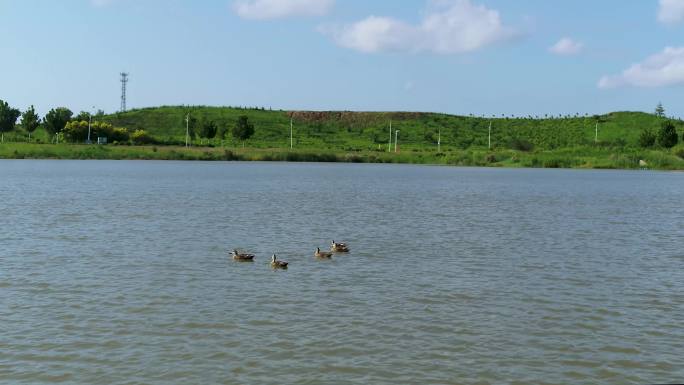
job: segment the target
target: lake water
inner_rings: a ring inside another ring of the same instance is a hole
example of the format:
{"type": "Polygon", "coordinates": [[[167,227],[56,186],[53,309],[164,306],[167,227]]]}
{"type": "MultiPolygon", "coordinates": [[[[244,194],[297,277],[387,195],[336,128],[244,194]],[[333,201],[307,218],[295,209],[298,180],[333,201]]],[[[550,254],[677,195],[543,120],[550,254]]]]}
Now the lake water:
{"type": "Polygon", "coordinates": [[[0,382],[4,384],[287,384],[437,384],[484,383],[638,384],[684,382],[684,174],[651,172],[487,169],[384,165],[89,161],[20,161],[0,161],[0,382]],[[352,252],[327,262],[313,259],[315,247],[328,248],[331,239],[349,242],[352,252]],[[240,264],[228,259],[227,250],[237,247],[258,254],[255,264],[240,264]],[[291,263],[289,271],[274,271],[267,265],[273,252],[291,263]]]}

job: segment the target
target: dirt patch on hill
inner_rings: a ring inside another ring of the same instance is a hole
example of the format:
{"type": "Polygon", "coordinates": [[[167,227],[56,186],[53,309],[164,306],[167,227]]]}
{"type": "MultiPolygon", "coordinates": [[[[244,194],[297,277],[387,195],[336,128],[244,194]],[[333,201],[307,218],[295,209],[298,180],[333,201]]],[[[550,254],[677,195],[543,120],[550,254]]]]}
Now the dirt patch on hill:
{"type": "Polygon", "coordinates": [[[319,123],[332,121],[336,121],[345,124],[355,124],[359,123],[363,124],[376,123],[381,121],[392,120],[398,121],[407,120],[414,120],[423,117],[426,113],[414,112],[362,112],[340,111],[290,111],[288,116],[300,122],[313,123],[319,123]]]}

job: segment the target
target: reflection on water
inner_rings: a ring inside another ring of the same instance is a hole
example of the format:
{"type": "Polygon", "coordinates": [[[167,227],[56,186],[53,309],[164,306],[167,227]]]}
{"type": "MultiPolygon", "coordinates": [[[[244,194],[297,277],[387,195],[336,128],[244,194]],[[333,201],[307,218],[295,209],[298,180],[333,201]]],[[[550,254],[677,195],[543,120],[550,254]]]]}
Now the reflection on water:
{"type": "Polygon", "coordinates": [[[307,384],[482,383],[673,383],[684,378],[683,348],[684,288],[682,237],[684,230],[684,176],[673,173],[594,171],[469,169],[415,166],[76,161],[2,161],[0,165],[3,227],[0,236],[0,377],[3,383],[164,384],[213,383],[307,384]],[[332,239],[349,242],[353,251],[323,262],[314,258],[315,247],[328,248],[332,239]],[[234,262],[227,252],[237,247],[258,254],[254,264],[234,262]],[[289,270],[271,270],[269,257],[274,253],[291,264],[289,270]]]}

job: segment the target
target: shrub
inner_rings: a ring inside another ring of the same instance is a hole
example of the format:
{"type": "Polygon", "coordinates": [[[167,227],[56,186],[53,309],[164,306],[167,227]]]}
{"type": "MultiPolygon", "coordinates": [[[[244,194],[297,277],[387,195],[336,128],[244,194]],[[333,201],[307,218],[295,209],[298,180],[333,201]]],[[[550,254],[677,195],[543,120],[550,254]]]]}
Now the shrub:
{"type": "Polygon", "coordinates": [[[648,148],[652,147],[655,143],[656,139],[656,135],[649,129],[644,129],[640,135],[638,140],[639,146],[644,148],[648,148]]]}
{"type": "Polygon", "coordinates": [[[424,138],[427,143],[437,143],[437,141],[435,138],[436,134],[432,131],[428,131],[424,133],[424,138]]]}
{"type": "Polygon", "coordinates": [[[543,162],[543,167],[546,168],[559,168],[563,167],[563,163],[560,159],[554,158],[550,158],[552,159],[548,159],[543,162]]]}
{"type": "Polygon", "coordinates": [[[91,139],[95,141],[97,137],[105,137],[109,139],[107,140],[112,140],[113,133],[114,129],[112,125],[107,123],[101,122],[93,122],[92,127],[91,139]]]}
{"type": "Polygon", "coordinates": [[[624,147],[627,145],[627,141],[623,138],[619,137],[621,138],[614,139],[611,144],[615,147],[624,147]]]}
{"type": "Polygon", "coordinates": [[[74,143],[78,142],[82,142],[86,140],[88,132],[88,122],[84,121],[74,121],[66,123],[66,124],[62,130],[62,133],[66,141],[74,143]]]}
{"type": "Polygon", "coordinates": [[[352,154],[347,154],[345,157],[345,162],[354,163],[363,163],[364,161],[362,157],[358,155],[352,154]]]}
{"type": "Polygon", "coordinates": [[[684,159],[684,147],[679,147],[673,150],[674,155],[678,156],[679,158],[684,159]]]}
{"type": "Polygon", "coordinates": [[[142,130],[137,130],[131,135],[131,139],[133,143],[137,145],[154,144],[156,143],[153,137],[149,135],[146,131],[142,130]]]}
{"type": "Polygon", "coordinates": [[[230,161],[238,160],[238,158],[232,151],[228,150],[224,150],[223,159],[223,160],[230,161]]]}
{"type": "Polygon", "coordinates": [[[510,148],[516,150],[525,152],[529,152],[533,150],[534,149],[534,145],[528,141],[523,139],[513,138],[510,142],[509,144],[510,148]]]}
{"type": "Polygon", "coordinates": [[[117,127],[112,129],[110,140],[114,141],[115,142],[126,142],[130,140],[130,136],[128,130],[124,128],[117,127]]]}
{"type": "MultiPolygon", "coordinates": [[[[98,137],[107,137],[111,141],[128,141],[128,134],[126,128],[114,128],[111,124],[103,122],[93,121],[90,125],[90,137],[92,141],[96,141],[98,137]]],[[[62,131],[65,139],[70,142],[83,142],[88,138],[89,121],[73,121],[68,123],[67,123],[62,131]]]]}
{"type": "Polygon", "coordinates": [[[662,126],[658,132],[657,139],[658,145],[664,148],[671,148],[675,146],[678,141],[678,136],[674,125],[671,121],[663,122],[662,126]]]}

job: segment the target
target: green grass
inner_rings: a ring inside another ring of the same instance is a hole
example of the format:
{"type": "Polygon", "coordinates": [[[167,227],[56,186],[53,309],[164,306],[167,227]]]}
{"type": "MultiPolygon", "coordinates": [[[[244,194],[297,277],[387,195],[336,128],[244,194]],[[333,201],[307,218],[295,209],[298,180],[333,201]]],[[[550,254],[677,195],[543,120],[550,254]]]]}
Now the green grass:
{"type": "MultiPolygon", "coordinates": [[[[615,112],[598,117],[514,118],[510,117],[488,118],[430,113],[392,112],[294,112],[222,107],[166,107],[140,109],[104,116],[101,120],[131,130],[144,129],[162,144],[155,146],[134,146],[122,145],[92,146],[63,144],[53,145],[42,128],[33,134],[33,143],[26,143],[26,134],[19,130],[5,135],[5,143],[0,145],[0,158],[115,159],[152,159],[306,161],[404,163],[507,167],[615,168],[627,169],[639,168],[639,160],[647,160],[650,168],[671,170],[684,168],[684,145],[671,150],[638,148],[637,140],[643,129],[656,130],[664,120],[651,114],[636,112],[615,112]],[[255,135],[244,143],[233,140],[229,133],[225,138],[203,139],[195,138],[190,149],[178,146],[185,138],[184,117],[188,112],[199,120],[212,120],[229,130],[241,115],[246,115],[255,127],[255,135]],[[399,153],[387,153],[390,120],[395,130],[399,130],[399,153]],[[291,117],[294,121],[295,151],[289,151],[291,117]],[[491,121],[492,127],[492,150],[488,149],[488,129],[491,121]],[[597,118],[599,122],[599,142],[594,141],[597,118]],[[441,132],[441,153],[437,152],[437,134],[441,132]]],[[[676,121],[678,132],[684,131],[684,122],[676,121]]]]}
{"type": "Polygon", "coordinates": [[[105,146],[91,145],[7,143],[0,145],[0,158],[9,159],[53,159],[180,160],[229,161],[277,161],[302,162],[392,163],[449,165],[460,166],[551,168],[638,169],[640,160],[648,161],[649,168],[667,170],[684,170],[684,160],[675,153],[684,149],[680,148],[672,151],[604,149],[593,147],[582,147],[549,151],[524,152],[504,149],[490,151],[479,149],[455,150],[446,153],[426,152],[416,152],[392,153],[372,151],[331,151],[291,150],[279,148],[220,148],[165,146],[105,146]]]}
{"type": "MultiPolygon", "coordinates": [[[[487,146],[489,122],[492,122],[492,144],[498,148],[509,148],[514,139],[529,141],[538,151],[594,144],[596,119],[592,116],[556,118],[483,118],[432,113],[383,112],[294,112],[222,107],[159,107],[134,110],[124,113],[105,116],[104,121],[132,130],[143,129],[162,141],[171,142],[184,140],[185,128],[183,121],[188,112],[198,119],[214,120],[221,127],[232,128],[240,115],[246,115],[256,128],[255,136],[247,143],[251,147],[279,147],[289,145],[289,131],[290,117],[294,119],[296,144],[300,147],[313,147],[325,149],[374,150],[387,146],[389,138],[389,123],[391,119],[394,130],[400,130],[399,143],[403,150],[435,148],[439,131],[444,147],[462,149],[487,146]]],[[[617,112],[600,116],[599,144],[606,146],[636,146],[639,135],[644,128],[657,129],[663,120],[651,114],[636,112],[617,112]]],[[[684,131],[684,123],[677,121],[678,130],[684,131]]],[[[225,139],[229,145],[237,145],[229,136],[225,139]]],[[[220,140],[213,140],[213,144],[220,144],[220,140]]]]}

